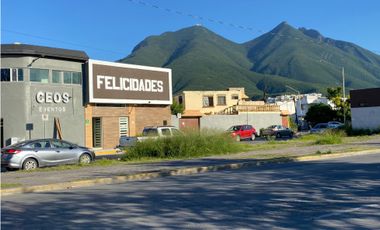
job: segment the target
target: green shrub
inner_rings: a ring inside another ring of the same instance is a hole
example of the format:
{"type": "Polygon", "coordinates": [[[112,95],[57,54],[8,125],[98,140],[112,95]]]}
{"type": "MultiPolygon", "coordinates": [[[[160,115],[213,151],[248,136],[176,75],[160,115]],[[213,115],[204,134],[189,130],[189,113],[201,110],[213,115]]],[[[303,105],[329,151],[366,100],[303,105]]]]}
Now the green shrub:
{"type": "Polygon", "coordinates": [[[314,143],[314,144],[318,145],[335,144],[341,144],[343,141],[343,137],[346,135],[344,131],[340,130],[328,130],[319,135],[318,136],[314,143]]]}
{"type": "Polygon", "coordinates": [[[349,126],[345,127],[345,132],[346,132],[348,136],[362,136],[367,135],[380,134],[380,127],[376,129],[353,129],[352,126],[349,126]]]}
{"type": "Polygon", "coordinates": [[[202,130],[202,132],[188,132],[183,135],[167,138],[149,139],[142,142],[138,142],[134,147],[130,148],[127,154],[123,155],[122,160],[131,160],[151,158],[188,158],[205,156],[238,152],[243,151],[244,146],[234,141],[230,136],[230,135],[223,132],[219,132],[211,130],[202,130]]]}
{"type": "Polygon", "coordinates": [[[303,135],[295,141],[299,142],[298,141],[310,143],[314,145],[337,144],[339,144],[343,142],[343,137],[347,136],[346,135],[345,131],[343,130],[334,129],[334,130],[331,129],[319,134],[311,134],[303,135]]]}

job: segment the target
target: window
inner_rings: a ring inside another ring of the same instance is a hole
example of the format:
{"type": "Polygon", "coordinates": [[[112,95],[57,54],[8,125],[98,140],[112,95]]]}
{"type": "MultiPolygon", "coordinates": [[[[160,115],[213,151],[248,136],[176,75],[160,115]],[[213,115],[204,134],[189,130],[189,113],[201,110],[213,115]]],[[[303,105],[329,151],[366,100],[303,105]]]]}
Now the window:
{"type": "Polygon", "coordinates": [[[71,72],[63,72],[64,85],[65,84],[71,84],[72,82],[72,77],[71,72]]]}
{"type": "Polygon", "coordinates": [[[212,107],[214,106],[213,97],[214,96],[203,96],[203,107],[212,107]]]}
{"type": "Polygon", "coordinates": [[[62,81],[61,82],[62,71],[53,70],[52,73],[52,83],[61,83],[62,81]]]}
{"type": "Polygon", "coordinates": [[[128,117],[119,117],[119,136],[128,136],[128,117]]]}
{"type": "Polygon", "coordinates": [[[24,71],[23,69],[13,68],[3,68],[5,69],[1,69],[1,81],[13,81],[11,82],[23,81],[24,79],[24,71]]]}
{"type": "Polygon", "coordinates": [[[30,81],[33,82],[48,83],[49,75],[49,70],[45,69],[30,69],[30,81]]]}
{"type": "Polygon", "coordinates": [[[224,95],[218,95],[217,98],[217,105],[226,105],[226,96],[224,95]]]}
{"type": "Polygon", "coordinates": [[[17,76],[18,81],[23,81],[24,79],[24,70],[23,69],[19,69],[17,70],[18,78],[17,76]]]}
{"type": "Polygon", "coordinates": [[[179,96],[178,99],[179,104],[183,104],[183,97],[181,96],[179,96]]]}
{"type": "Polygon", "coordinates": [[[18,74],[17,69],[11,69],[12,71],[12,75],[11,79],[12,77],[12,81],[17,81],[18,79],[17,74],[17,72],[18,74]]]}
{"type": "Polygon", "coordinates": [[[239,99],[239,95],[237,94],[233,94],[231,97],[232,100],[238,100],[239,99]]]}
{"type": "Polygon", "coordinates": [[[63,78],[64,84],[81,84],[81,73],[79,72],[65,72],[67,71],[63,72],[63,78]]]}
{"type": "Polygon", "coordinates": [[[92,119],[93,137],[93,147],[101,147],[102,143],[102,125],[101,118],[99,117],[93,117],[92,119]]]}
{"type": "Polygon", "coordinates": [[[161,129],[162,135],[165,136],[171,136],[170,129],[166,128],[162,128],[164,129],[161,129]]]}
{"type": "Polygon", "coordinates": [[[252,128],[252,126],[250,125],[245,125],[243,129],[244,130],[251,130],[252,128]]]}
{"type": "Polygon", "coordinates": [[[143,133],[142,135],[145,136],[158,136],[158,132],[157,128],[144,128],[143,133]]]}
{"type": "Polygon", "coordinates": [[[74,146],[69,143],[63,141],[57,140],[53,140],[52,143],[55,148],[73,148],[74,146]]]}
{"type": "Polygon", "coordinates": [[[11,77],[11,73],[10,69],[1,69],[1,81],[10,81],[11,77]]]}
{"type": "Polygon", "coordinates": [[[72,84],[81,84],[81,73],[79,72],[73,72],[72,75],[72,84]]]}

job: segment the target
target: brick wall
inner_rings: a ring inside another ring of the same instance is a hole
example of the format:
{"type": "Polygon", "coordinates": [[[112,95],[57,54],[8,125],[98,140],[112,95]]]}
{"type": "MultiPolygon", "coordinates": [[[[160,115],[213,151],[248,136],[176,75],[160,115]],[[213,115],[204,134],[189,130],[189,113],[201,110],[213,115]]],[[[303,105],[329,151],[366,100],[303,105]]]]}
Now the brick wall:
{"type": "Polygon", "coordinates": [[[92,121],[92,117],[101,117],[102,127],[102,149],[115,148],[119,143],[119,117],[129,117],[129,135],[133,135],[135,132],[135,128],[132,122],[131,122],[134,118],[134,107],[131,106],[127,107],[98,106],[97,106],[91,105],[87,105],[85,111],[86,126],[85,129],[86,147],[93,147],[92,136],[93,138],[92,121]]]}
{"type": "Polygon", "coordinates": [[[101,106],[87,105],[85,111],[86,126],[85,129],[85,138],[87,147],[93,147],[92,138],[93,134],[92,125],[92,117],[101,117],[102,121],[102,149],[115,148],[119,143],[119,117],[124,116],[129,117],[129,136],[135,136],[141,133],[145,126],[158,125],[163,125],[163,121],[166,120],[169,126],[171,123],[171,117],[170,106],[133,106],[123,107],[101,106]]]}
{"type": "Polygon", "coordinates": [[[171,125],[171,115],[170,106],[155,106],[151,105],[153,106],[139,106],[135,107],[136,115],[135,124],[136,122],[136,129],[137,135],[142,133],[143,128],[146,126],[153,126],[164,125],[164,121],[167,121],[167,125],[171,125]]]}

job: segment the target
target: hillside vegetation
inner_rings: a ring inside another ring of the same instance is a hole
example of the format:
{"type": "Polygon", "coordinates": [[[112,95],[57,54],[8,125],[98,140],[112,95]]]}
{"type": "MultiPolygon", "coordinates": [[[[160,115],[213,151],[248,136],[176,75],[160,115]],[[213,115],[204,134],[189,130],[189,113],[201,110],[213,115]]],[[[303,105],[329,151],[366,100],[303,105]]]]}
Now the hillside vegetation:
{"type": "Polygon", "coordinates": [[[194,26],[174,32],[167,32],[158,36],[150,36],[137,45],[131,54],[119,61],[125,63],[171,68],[173,72],[173,92],[176,93],[183,90],[221,90],[231,87],[245,87],[248,95],[257,97],[261,97],[264,92],[272,95],[290,92],[286,85],[296,88],[303,93],[316,92],[325,92],[327,87],[334,87],[341,84],[341,68],[345,66],[346,88],[350,89],[376,87],[380,87],[380,56],[349,42],[339,41],[323,37],[317,30],[309,30],[304,28],[296,29],[284,22],[280,24],[271,31],[255,39],[242,44],[236,43],[226,39],[201,26],[194,26]]]}

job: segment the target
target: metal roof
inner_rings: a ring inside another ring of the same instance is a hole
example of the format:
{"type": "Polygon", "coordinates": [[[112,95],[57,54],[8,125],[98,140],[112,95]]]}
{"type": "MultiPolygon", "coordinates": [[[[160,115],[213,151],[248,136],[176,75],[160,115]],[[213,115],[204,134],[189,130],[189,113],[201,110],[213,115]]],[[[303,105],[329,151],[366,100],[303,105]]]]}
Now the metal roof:
{"type": "Polygon", "coordinates": [[[84,51],[70,50],[67,49],[55,48],[40,46],[21,44],[1,44],[1,57],[10,56],[34,56],[48,58],[76,61],[84,62],[90,59],[84,51]]]}

